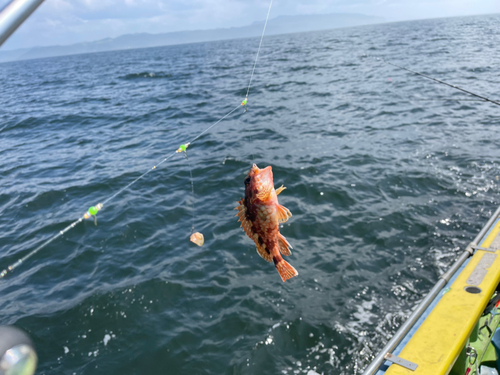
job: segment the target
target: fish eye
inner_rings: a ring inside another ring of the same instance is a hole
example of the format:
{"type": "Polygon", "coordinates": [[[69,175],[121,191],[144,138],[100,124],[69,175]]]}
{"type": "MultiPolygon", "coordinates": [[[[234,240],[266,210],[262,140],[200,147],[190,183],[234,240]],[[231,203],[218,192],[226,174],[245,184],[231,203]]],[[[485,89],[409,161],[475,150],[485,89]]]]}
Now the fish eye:
{"type": "Polygon", "coordinates": [[[244,182],[245,186],[249,185],[251,179],[250,176],[247,176],[247,178],[245,178],[244,182]]]}

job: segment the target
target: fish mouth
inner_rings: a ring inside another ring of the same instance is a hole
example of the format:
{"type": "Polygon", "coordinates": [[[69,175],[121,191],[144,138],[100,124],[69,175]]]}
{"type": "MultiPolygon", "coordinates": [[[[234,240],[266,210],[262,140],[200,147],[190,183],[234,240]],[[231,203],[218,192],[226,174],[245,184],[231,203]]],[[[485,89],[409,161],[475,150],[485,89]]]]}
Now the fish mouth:
{"type": "Polygon", "coordinates": [[[271,186],[271,188],[273,184],[273,180],[272,167],[271,166],[265,167],[267,168],[260,169],[255,165],[254,164],[255,168],[251,170],[254,171],[253,176],[257,184],[261,184],[264,186],[271,186]]]}
{"type": "Polygon", "coordinates": [[[259,173],[260,177],[263,179],[272,179],[272,168],[273,167],[269,166],[265,168],[260,170],[259,173]]]}
{"type": "Polygon", "coordinates": [[[251,172],[253,172],[253,174],[257,174],[261,171],[260,170],[256,164],[254,163],[251,169],[251,172]]]}
{"type": "Polygon", "coordinates": [[[273,179],[272,168],[271,166],[261,169],[255,164],[254,163],[248,175],[254,182],[254,183],[259,185],[261,184],[265,186],[273,186],[273,179]]]}
{"type": "Polygon", "coordinates": [[[258,168],[258,166],[254,163],[251,169],[251,173],[252,171],[255,175],[259,174],[263,174],[263,175],[268,173],[272,173],[272,168],[273,167],[269,166],[263,169],[258,168]]]}

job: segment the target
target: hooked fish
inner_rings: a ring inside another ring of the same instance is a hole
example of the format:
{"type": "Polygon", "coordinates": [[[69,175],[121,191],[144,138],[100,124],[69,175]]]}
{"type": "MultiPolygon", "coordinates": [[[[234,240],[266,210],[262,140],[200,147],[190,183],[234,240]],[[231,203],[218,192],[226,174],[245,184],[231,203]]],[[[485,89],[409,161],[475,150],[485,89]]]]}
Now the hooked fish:
{"type": "Polygon", "coordinates": [[[239,201],[240,205],[235,208],[239,211],[237,215],[246,234],[255,242],[258,254],[264,259],[269,262],[273,262],[281,277],[283,282],[299,274],[294,268],[282,258],[281,254],[287,256],[291,255],[291,251],[292,247],[285,238],[279,231],[279,224],[287,221],[292,215],[290,211],[285,207],[279,204],[277,196],[286,188],[282,186],[275,191],[273,179],[272,168],[271,165],[261,170],[254,163],[248,175],[244,180],[245,186],[245,198],[239,201]]]}

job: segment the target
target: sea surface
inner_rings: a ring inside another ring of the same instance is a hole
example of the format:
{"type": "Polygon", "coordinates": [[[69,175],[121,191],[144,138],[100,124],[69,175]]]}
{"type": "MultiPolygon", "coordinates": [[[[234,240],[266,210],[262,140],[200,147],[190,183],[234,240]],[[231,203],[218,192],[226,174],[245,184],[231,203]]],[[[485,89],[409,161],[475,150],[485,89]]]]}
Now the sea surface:
{"type": "MultiPolygon", "coordinates": [[[[486,222],[500,202],[500,107],[383,63],[382,58],[498,100],[500,14],[394,23],[269,37],[265,37],[250,92],[246,114],[241,107],[189,146],[187,159],[179,153],[109,201],[93,220],[84,221],[29,259],[0,282],[0,324],[13,324],[29,332],[39,353],[39,374],[305,374],[313,368],[319,374],[359,374],[486,222]],[[237,202],[244,195],[244,179],[252,164],[273,167],[275,185],[288,187],[278,198],[294,215],[280,230],[294,247],[288,260],[301,274],[284,284],[273,266],[260,258],[234,216],[237,202]],[[189,241],[192,227],[205,235],[205,245],[200,248],[189,241]]],[[[237,106],[244,97],[259,42],[257,38],[51,58],[0,64],[0,269],[4,269],[83,215],[90,206],[105,201],[237,106]]]]}

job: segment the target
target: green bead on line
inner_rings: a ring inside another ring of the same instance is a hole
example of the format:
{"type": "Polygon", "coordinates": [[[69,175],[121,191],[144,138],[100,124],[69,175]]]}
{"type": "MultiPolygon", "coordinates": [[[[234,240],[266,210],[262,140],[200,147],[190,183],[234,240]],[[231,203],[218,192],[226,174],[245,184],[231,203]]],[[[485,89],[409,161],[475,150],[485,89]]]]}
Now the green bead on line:
{"type": "Polygon", "coordinates": [[[94,222],[96,226],[97,224],[97,220],[96,216],[98,212],[103,206],[103,205],[104,204],[100,203],[95,206],[91,206],[88,210],[87,213],[84,214],[84,218],[86,219],[90,219],[92,217],[94,218],[94,222]]]}
{"type": "Polygon", "coordinates": [[[186,150],[190,144],[189,142],[185,144],[181,144],[177,150],[176,153],[185,152],[186,152],[186,150]]]}

